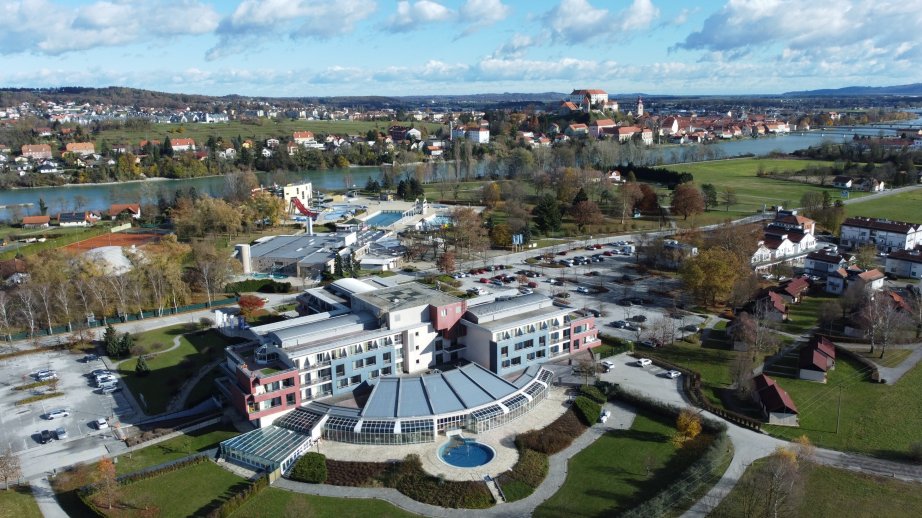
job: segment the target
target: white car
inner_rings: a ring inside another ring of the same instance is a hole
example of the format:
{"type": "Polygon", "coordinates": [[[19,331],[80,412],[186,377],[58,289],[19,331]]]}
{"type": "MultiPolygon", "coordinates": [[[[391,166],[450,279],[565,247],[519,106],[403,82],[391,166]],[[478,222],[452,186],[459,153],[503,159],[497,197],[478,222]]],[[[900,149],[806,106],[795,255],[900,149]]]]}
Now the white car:
{"type": "Polygon", "coordinates": [[[109,428],[109,426],[106,419],[104,418],[98,418],[94,423],[95,427],[99,430],[104,430],[109,428]]]}
{"type": "Polygon", "coordinates": [[[609,419],[611,415],[611,411],[607,409],[603,409],[601,413],[599,419],[599,423],[604,423],[609,419]]]}
{"type": "Polygon", "coordinates": [[[681,376],[681,372],[676,370],[669,370],[664,373],[664,376],[668,378],[673,379],[677,378],[681,376]]]}
{"type": "Polygon", "coordinates": [[[637,361],[637,365],[641,367],[645,367],[651,365],[652,365],[652,360],[647,358],[639,358],[637,361]]]}
{"type": "Polygon", "coordinates": [[[590,293],[589,289],[581,286],[577,288],[577,292],[580,293],[586,294],[590,293]]]}
{"type": "Polygon", "coordinates": [[[601,365],[604,371],[607,372],[613,369],[614,369],[615,365],[613,362],[606,360],[601,362],[601,365]]]}
{"type": "Polygon", "coordinates": [[[70,414],[68,410],[63,408],[55,409],[48,411],[45,417],[49,420],[53,420],[59,418],[68,417],[70,414]]]}

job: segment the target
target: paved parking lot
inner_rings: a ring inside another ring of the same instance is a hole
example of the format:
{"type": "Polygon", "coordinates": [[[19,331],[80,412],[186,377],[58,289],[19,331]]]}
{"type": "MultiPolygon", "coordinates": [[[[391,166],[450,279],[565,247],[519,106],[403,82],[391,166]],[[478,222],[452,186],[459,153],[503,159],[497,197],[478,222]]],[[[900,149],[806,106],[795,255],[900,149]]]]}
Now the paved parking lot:
{"type": "MultiPolygon", "coordinates": [[[[636,257],[620,255],[602,256],[600,262],[564,267],[551,267],[526,264],[522,262],[506,265],[505,269],[473,274],[461,279],[463,291],[473,287],[483,287],[494,296],[514,295],[518,293],[519,282],[495,284],[491,282],[483,283],[480,279],[492,281],[495,276],[502,274],[516,276],[516,272],[526,270],[540,273],[541,277],[529,277],[529,281],[536,283],[535,291],[550,296],[566,294],[566,298],[559,299],[574,308],[586,308],[601,312],[601,316],[596,318],[598,327],[606,334],[629,340],[639,341],[645,339],[645,331],[655,322],[665,317],[676,330],[678,337],[689,333],[679,331],[686,325],[701,325],[705,319],[700,316],[681,311],[675,312],[675,305],[683,302],[663,295],[666,291],[680,292],[680,282],[674,278],[649,275],[639,275],[633,267],[636,257]],[[636,324],[635,330],[614,328],[608,325],[615,321],[647,320],[636,324]],[[626,304],[624,299],[642,299],[640,304],[626,304]],[[587,289],[591,293],[581,293],[580,287],[587,289]],[[563,282],[552,284],[552,279],[558,279],[563,282]],[[670,317],[674,312],[679,318],[670,317]]],[[[577,256],[590,257],[621,248],[606,245],[599,249],[587,250],[583,248],[559,251],[564,253],[555,253],[554,260],[571,259],[577,256]]]]}
{"type": "Polygon", "coordinates": [[[97,418],[130,417],[134,411],[119,391],[107,396],[97,393],[92,380],[88,375],[93,369],[106,368],[102,361],[83,363],[77,360],[83,356],[64,352],[56,352],[21,356],[4,361],[0,366],[0,441],[0,447],[7,447],[21,454],[36,448],[58,450],[71,452],[93,446],[102,441],[111,440],[111,430],[101,432],[91,425],[97,418]],[[29,374],[41,369],[49,369],[57,372],[59,381],[57,390],[63,392],[63,396],[20,406],[15,405],[16,401],[45,391],[46,389],[15,391],[13,387],[35,381],[29,374]],[[68,437],[63,441],[54,440],[51,444],[41,445],[38,436],[43,429],[53,431],[60,427],[66,430],[68,437]],[[70,412],[70,416],[49,420],[45,418],[47,411],[64,407],[70,412]]]}

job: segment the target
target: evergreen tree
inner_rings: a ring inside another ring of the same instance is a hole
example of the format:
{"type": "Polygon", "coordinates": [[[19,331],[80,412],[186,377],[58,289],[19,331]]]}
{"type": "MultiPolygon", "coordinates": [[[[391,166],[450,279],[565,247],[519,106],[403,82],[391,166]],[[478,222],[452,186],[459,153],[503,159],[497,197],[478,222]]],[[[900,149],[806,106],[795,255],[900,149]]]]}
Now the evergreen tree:
{"type": "Polygon", "coordinates": [[[173,152],[170,138],[167,136],[162,143],[160,147],[160,154],[163,156],[172,156],[173,152]]]}
{"type": "Polygon", "coordinates": [[[572,202],[572,207],[576,207],[580,202],[589,201],[588,196],[583,187],[578,192],[575,196],[572,202]]]}
{"type": "Polygon", "coordinates": [[[118,356],[120,351],[119,347],[120,343],[117,333],[112,324],[108,324],[105,331],[103,339],[105,344],[107,354],[110,358],[114,358],[118,356]]]}
{"type": "Polygon", "coordinates": [[[135,373],[140,377],[144,377],[150,374],[150,369],[146,361],[145,355],[141,355],[138,360],[136,366],[135,373]]]}
{"type": "Polygon", "coordinates": [[[39,204],[40,214],[44,216],[45,214],[46,216],[47,212],[48,208],[46,203],[43,198],[39,198],[39,204]]]}
{"type": "Polygon", "coordinates": [[[340,254],[337,253],[334,259],[334,276],[338,278],[343,278],[343,260],[340,254]]]}
{"type": "Polygon", "coordinates": [[[561,211],[555,196],[548,194],[544,194],[532,211],[533,219],[535,226],[541,233],[546,234],[560,229],[561,223],[561,211]]]}
{"type": "Polygon", "coordinates": [[[133,339],[130,333],[125,332],[122,336],[118,343],[118,356],[123,357],[129,355],[130,351],[133,346],[133,339]]]}

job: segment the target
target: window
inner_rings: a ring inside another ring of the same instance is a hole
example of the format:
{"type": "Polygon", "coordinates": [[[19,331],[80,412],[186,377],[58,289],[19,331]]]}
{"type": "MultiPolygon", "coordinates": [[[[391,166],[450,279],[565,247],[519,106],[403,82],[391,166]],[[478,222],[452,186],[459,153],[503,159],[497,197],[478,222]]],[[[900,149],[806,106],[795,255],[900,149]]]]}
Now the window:
{"type": "Polygon", "coordinates": [[[350,384],[352,384],[352,385],[361,383],[361,376],[359,375],[355,375],[350,378],[350,384]]]}
{"type": "Polygon", "coordinates": [[[376,357],[370,357],[365,359],[365,365],[367,366],[371,366],[376,365],[377,359],[376,357]]]}
{"type": "Polygon", "coordinates": [[[370,378],[375,379],[379,377],[380,375],[379,370],[375,369],[370,372],[370,378]]]}
{"type": "Polygon", "coordinates": [[[444,309],[444,308],[440,310],[440,314],[442,317],[446,317],[447,315],[447,309],[444,309]]]}
{"type": "Polygon", "coordinates": [[[296,404],[296,394],[292,393],[286,395],[286,406],[291,406],[296,404]]]}
{"type": "Polygon", "coordinates": [[[455,309],[455,313],[457,314],[461,314],[461,308],[460,306],[456,306],[455,309]]]}
{"type": "Polygon", "coordinates": [[[510,360],[503,360],[501,365],[502,365],[503,368],[507,368],[510,367],[511,363],[510,360]]]}
{"type": "Polygon", "coordinates": [[[364,360],[360,359],[353,361],[353,369],[355,370],[362,369],[364,366],[364,360]]]}
{"type": "Polygon", "coordinates": [[[336,376],[344,376],[345,374],[345,366],[343,365],[337,365],[336,368],[336,376]]]}
{"type": "Polygon", "coordinates": [[[392,374],[392,368],[390,367],[386,367],[381,370],[382,375],[387,376],[392,374]]]}
{"type": "Polygon", "coordinates": [[[516,357],[512,359],[512,365],[514,366],[521,365],[521,357],[516,357]]]}
{"type": "Polygon", "coordinates": [[[502,358],[506,358],[508,355],[508,346],[505,346],[501,348],[501,356],[502,358]]]}
{"type": "Polygon", "coordinates": [[[384,353],[382,357],[384,363],[386,364],[391,363],[391,353],[389,352],[385,353],[384,353]]]}

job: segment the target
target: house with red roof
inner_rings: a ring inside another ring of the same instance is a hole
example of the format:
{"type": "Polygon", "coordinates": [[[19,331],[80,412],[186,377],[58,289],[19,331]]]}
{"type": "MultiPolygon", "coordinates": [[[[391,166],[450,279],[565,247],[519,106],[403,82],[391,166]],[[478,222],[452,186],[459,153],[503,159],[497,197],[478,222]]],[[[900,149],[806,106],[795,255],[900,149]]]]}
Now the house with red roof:
{"type": "Polygon", "coordinates": [[[755,398],[762,408],[763,414],[770,424],[789,426],[799,426],[798,417],[798,409],[790,396],[775,380],[764,374],[760,374],[753,379],[755,391],[755,398]]]}
{"type": "Polygon", "coordinates": [[[760,300],[756,302],[764,305],[765,311],[764,318],[770,321],[779,322],[785,322],[788,318],[788,309],[783,297],[776,292],[770,291],[760,300]]]}
{"type": "Polygon", "coordinates": [[[568,126],[565,130],[565,134],[569,136],[585,135],[589,135],[589,129],[587,125],[582,123],[573,123],[568,126]]]}
{"type": "Polygon", "coordinates": [[[195,151],[196,147],[194,139],[188,138],[179,138],[170,141],[171,148],[174,153],[180,152],[191,151],[195,151]]]}
{"type": "Polygon", "coordinates": [[[107,214],[113,220],[117,219],[121,217],[126,217],[134,219],[140,219],[141,215],[140,204],[114,204],[111,205],[107,214]]]}
{"type": "Polygon", "coordinates": [[[50,216],[46,215],[40,215],[38,216],[29,216],[23,217],[22,224],[23,229],[35,229],[48,228],[50,224],[50,216]]]}
{"type": "Polygon", "coordinates": [[[811,345],[826,358],[827,370],[835,370],[836,356],[835,344],[825,337],[817,335],[811,341],[811,345]]]}
{"type": "Polygon", "coordinates": [[[70,153],[77,156],[86,156],[91,155],[95,153],[95,145],[91,142],[84,142],[82,143],[68,143],[65,148],[65,152],[70,153]]]}
{"type": "Polygon", "coordinates": [[[798,378],[805,380],[814,381],[822,383],[826,383],[827,379],[827,371],[831,369],[828,360],[828,356],[818,349],[816,345],[806,345],[800,350],[798,368],[798,378]]]}
{"type": "Polygon", "coordinates": [[[810,287],[809,279],[803,275],[790,280],[779,287],[779,292],[788,304],[794,304],[799,303],[810,287]]]}
{"type": "Polygon", "coordinates": [[[592,137],[597,138],[602,137],[605,132],[616,127],[616,123],[610,119],[601,119],[592,122],[589,126],[589,133],[592,137]]]}

